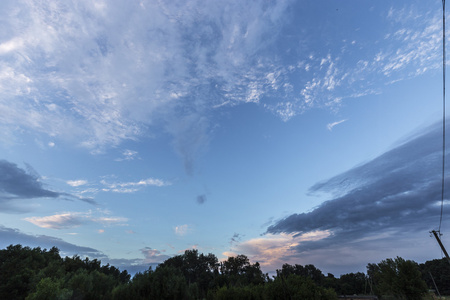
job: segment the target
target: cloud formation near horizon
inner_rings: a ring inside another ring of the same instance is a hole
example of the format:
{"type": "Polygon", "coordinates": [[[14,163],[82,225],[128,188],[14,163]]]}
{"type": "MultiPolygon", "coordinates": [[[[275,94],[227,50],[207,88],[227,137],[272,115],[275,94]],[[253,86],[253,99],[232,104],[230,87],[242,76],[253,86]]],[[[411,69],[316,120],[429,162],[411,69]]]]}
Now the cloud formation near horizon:
{"type": "MultiPolygon", "coordinates": [[[[294,247],[293,252],[297,253],[326,247],[341,246],[351,242],[375,239],[399,241],[410,234],[425,233],[438,227],[439,219],[441,195],[442,137],[442,129],[435,125],[398,146],[373,160],[311,187],[310,193],[327,193],[333,195],[332,199],[323,203],[310,212],[293,214],[277,222],[267,229],[267,233],[276,234],[280,233],[295,234],[303,234],[316,231],[325,231],[330,232],[330,236],[319,240],[302,243],[294,247]]],[[[447,175],[450,168],[446,167],[447,175]]],[[[450,158],[448,152],[445,157],[450,158]]]]}
{"type": "Polygon", "coordinates": [[[72,255],[77,254],[81,256],[98,257],[105,256],[101,252],[95,249],[88,247],[78,246],[67,242],[59,238],[49,236],[45,235],[32,235],[24,233],[18,230],[19,229],[8,228],[0,224],[0,247],[5,247],[11,244],[20,244],[24,246],[37,247],[45,248],[49,249],[53,247],[57,247],[59,249],[67,255],[72,255]]]}

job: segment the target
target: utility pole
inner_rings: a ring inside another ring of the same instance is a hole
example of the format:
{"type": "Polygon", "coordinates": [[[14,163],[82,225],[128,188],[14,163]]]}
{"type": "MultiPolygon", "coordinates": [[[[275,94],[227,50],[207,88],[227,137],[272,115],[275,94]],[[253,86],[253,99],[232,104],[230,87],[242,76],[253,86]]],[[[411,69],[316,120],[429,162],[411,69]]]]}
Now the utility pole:
{"type": "Polygon", "coordinates": [[[450,264],[450,259],[449,255],[446,250],[440,239],[440,233],[439,231],[439,236],[437,232],[438,231],[432,230],[434,231],[431,231],[436,239],[443,252],[447,259],[450,264]]]}

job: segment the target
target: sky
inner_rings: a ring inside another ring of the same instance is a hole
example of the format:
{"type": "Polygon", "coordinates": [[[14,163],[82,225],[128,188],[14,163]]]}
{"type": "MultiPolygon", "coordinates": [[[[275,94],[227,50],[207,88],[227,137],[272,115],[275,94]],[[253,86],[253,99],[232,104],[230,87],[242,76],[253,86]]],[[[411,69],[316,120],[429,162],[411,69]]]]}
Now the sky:
{"type": "MultiPolygon", "coordinates": [[[[16,244],[45,248],[58,247],[63,255],[96,258],[132,273],[142,271],[188,249],[214,254],[221,260],[240,253],[261,264],[262,271],[272,273],[284,264],[313,264],[325,274],[339,275],[354,272],[365,272],[367,264],[398,256],[420,262],[443,257],[438,244],[428,233],[440,227],[442,152],[442,1],[397,0],[375,1],[348,0],[166,1],[86,1],[82,0],[54,1],[4,0],[0,4],[0,247],[16,244]]],[[[444,245],[450,245],[448,191],[445,195],[441,232],[444,245]]]]}

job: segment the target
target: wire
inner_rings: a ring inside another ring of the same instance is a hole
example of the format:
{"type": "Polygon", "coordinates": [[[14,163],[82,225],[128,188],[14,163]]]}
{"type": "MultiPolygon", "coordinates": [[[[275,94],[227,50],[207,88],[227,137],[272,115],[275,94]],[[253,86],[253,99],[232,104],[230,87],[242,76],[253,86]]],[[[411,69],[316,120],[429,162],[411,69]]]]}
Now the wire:
{"type": "Polygon", "coordinates": [[[446,127],[445,120],[446,113],[445,112],[445,75],[446,63],[445,40],[445,0],[442,0],[443,12],[443,141],[442,148],[442,176],[441,199],[441,207],[440,216],[439,229],[438,231],[440,235],[442,222],[443,212],[444,197],[445,183],[445,145],[445,131],[446,127]]]}

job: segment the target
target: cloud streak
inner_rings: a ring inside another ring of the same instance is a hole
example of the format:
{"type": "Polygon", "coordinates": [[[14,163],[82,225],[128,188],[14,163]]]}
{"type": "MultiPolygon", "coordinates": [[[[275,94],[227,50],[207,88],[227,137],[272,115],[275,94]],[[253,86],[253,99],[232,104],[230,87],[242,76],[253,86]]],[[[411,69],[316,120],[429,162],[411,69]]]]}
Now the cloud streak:
{"type": "Polygon", "coordinates": [[[130,193],[138,191],[141,187],[152,186],[161,187],[171,185],[171,183],[159,179],[151,178],[140,180],[136,182],[128,182],[110,183],[104,180],[100,182],[105,186],[101,191],[109,192],[126,193],[130,193]]]}
{"type": "Polygon", "coordinates": [[[331,123],[327,124],[327,129],[330,131],[332,131],[333,128],[338,125],[342,123],[347,121],[347,119],[345,119],[331,123]]]}
{"type": "Polygon", "coordinates": [[[68,212],[49,216],[39,217],[30,217],[23,219],[35,225],[43,228],[56,229],[58,230],[63,229],[75,228],[85,224],[93,222],[102,224],[104,226],[114,226],[112,225],[121,226],[126,225],[128,219],[123,217],[116,217],[108,216],[100,215],[102,216],[97,216],[91,211],[87,213],[73,212],[68,212]]]}
{"type": "Polygon", "coordinates": [[[27,234],[22,232],[17,229],[10,228],[0,225],[0,246],[5,247],[11,244],[20,244],[24,246],[47,248],[48,249],[55,247],[59,248],[65,255],[72,255],[77,254],[81,256],[98,257],[104,256],[101,252],[93,248],[80,246],[69,243],[61,239],[45,235],[33,235],[27,234]]]}
{"type": "MultiPolygon", "coordinates": [[[[441,194],[441,185],[442,129],[435,125],[414,136],[407,141],[373,160],[311,187],[310,193],[327,193],[333,195],[332,199],[323,203],[310,212],[293,214],[283,218],[267,229],[267,234],[289,234],[299,236],[317,231],[326,231],[330,233],[328,237],[315,241],[301,242],[293,248],[290,255],[296,256],[319,250],[323,251],[334,248],[342,250],[345,245],[351,244],[366,251],[368,245],[376,245],[374,249],[388,245],[393,248],[404,249],[406,240],[410,241],[421,232],[425,237],[431,229],[437,229],[439,218],[441,194]]],[[[449,209],[446,201],[443,209],[449,209]]],[[[447,166],[446,174],[450,171],[447,166]]],[[[450,158],[447,152],[446,159],[450,158]]]]}

